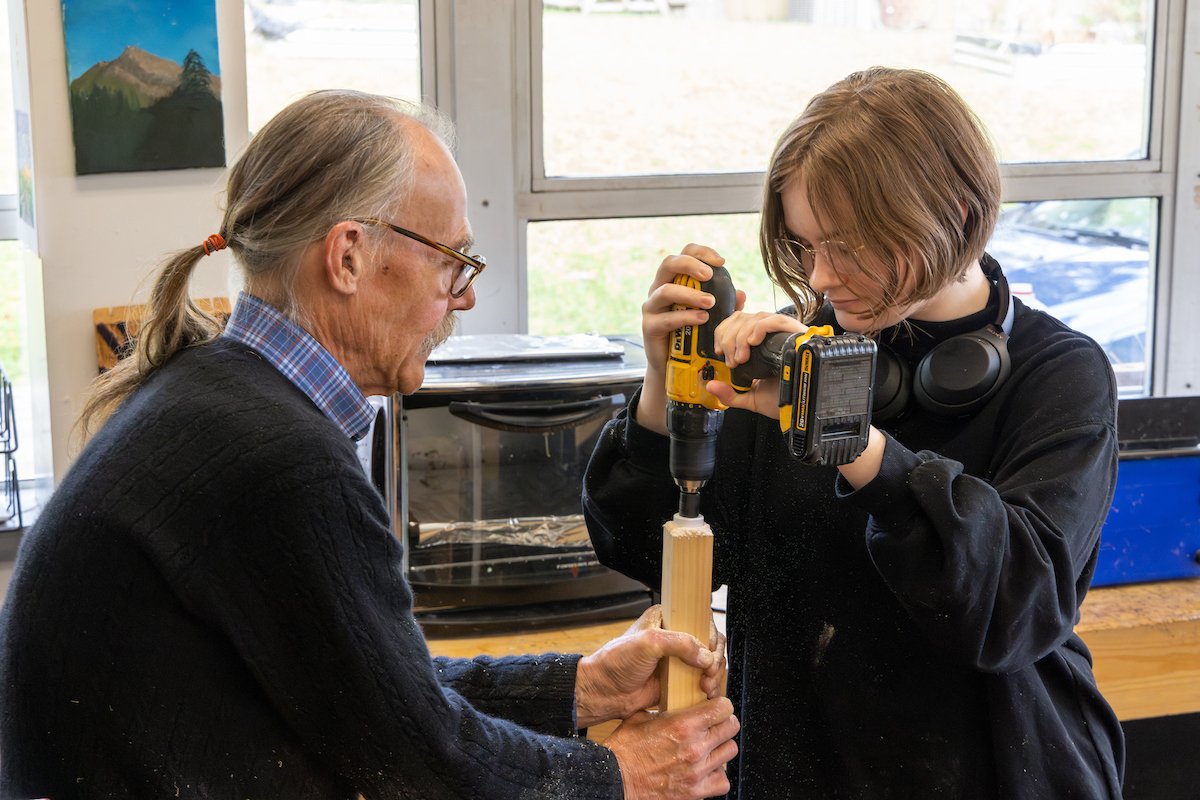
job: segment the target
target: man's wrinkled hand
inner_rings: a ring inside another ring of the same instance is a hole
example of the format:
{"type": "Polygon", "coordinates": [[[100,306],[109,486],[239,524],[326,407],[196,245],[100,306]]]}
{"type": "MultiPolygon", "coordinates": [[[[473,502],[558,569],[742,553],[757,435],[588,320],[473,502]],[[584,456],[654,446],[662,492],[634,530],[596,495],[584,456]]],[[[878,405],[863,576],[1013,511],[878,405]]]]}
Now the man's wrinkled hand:
{"type": "Polygon", "coordinates": [[[621,772],[625,800],[694,800],[725,795],[731,788],[724,768],[739,750],[732,738],[741,729],[728,698],[718,697],[684,710],[660,714],[638,712],[616,729],[604,743],[616,756],[621,772]]]}
{"type": "Polygon", "coordinates": [[[706,645],[689,634],[662,629],[662,608],[657,605],[650,608],[623,634],[607,643],[594,653],[581,659],[577,675],[576,700],[577,726],[586,727],[611,719],[622,719],[658,703],[661,690],[657,668],[661,659],[667,656],[679,657],[686,664],[702,670],[701,689],[711,699],[723,693],[727,668],[724,636],[719,633],[714,625],[710,625],[710,640],[706,645]]]}

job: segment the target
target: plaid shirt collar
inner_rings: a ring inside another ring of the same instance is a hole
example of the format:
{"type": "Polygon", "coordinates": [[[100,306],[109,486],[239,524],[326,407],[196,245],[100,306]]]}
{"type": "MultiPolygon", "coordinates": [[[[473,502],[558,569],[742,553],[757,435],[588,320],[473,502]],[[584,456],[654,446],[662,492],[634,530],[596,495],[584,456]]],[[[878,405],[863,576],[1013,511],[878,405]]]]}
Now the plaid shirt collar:
{"type": "Polygon", "coordinates": [[[283,316],[276,308],[245,292],[241,292],[223,335],[255,350],[311,399],[319,409],[349,437],[356,441],[366,435],[375,416],[374,409],[346,371],[323,346],[308,333],[283,316]]]}

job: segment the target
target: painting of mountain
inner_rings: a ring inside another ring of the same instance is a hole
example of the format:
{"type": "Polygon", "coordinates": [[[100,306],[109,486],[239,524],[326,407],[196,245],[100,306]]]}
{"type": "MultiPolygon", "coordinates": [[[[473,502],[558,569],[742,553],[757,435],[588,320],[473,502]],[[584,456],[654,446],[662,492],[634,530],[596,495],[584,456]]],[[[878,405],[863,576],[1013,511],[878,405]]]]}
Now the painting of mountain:
{"type": "Polygon", "coordinates": [[[215,0],[62,0],[67,54],[70,100],[77,175],[225,166],[224,128],[218,69],[215,0]]]}

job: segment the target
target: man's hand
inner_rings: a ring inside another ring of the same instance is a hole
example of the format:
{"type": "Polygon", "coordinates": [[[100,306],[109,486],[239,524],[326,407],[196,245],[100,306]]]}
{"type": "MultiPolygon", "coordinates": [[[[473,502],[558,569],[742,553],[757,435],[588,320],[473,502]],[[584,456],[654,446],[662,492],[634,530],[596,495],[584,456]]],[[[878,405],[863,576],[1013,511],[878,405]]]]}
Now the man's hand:
{"type": "Polygon", "coordinates": [[[695,800],[724,795],[731,789],[724,767],[737,753],[737,744],[731,740],[741,727],[732,710],[732,705],[727,698],[719,697],[684,710],[661,714],[639,712],[628,719],[609,736],[604,745],[615,753],[621,771],[625,800],[695,800]]]}
{"type": "Polygon", "coordinates": [[[726,674],[725,639],[712,624],[707,647],[690,634],[662,630],[662,608],[657,604],[650,608],[622,635],[608,642],[593,654],[583,657],[579,663],[576,682],[576,725],[583,728],[611,719],[622,719],[658,703],[661,690],[657,667],[662,657],[673,656],[702,671],[701,688],[710,699],[723,692],[726,674]]]}

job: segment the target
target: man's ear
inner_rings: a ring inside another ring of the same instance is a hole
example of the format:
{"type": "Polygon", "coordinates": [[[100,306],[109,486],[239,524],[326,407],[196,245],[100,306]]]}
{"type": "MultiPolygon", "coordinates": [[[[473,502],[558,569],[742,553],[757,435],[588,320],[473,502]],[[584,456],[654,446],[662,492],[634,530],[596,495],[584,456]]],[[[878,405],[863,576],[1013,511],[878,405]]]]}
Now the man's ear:
{"type": "Polygon", "coordinates": [[[327,285],[335,292],[346,295],[354,295],[367,269],[366,234],[361,223],[350,221],[343,221],[336,224],[329,230],[324,239],[322,250],[322,275],[327,285]]]}

